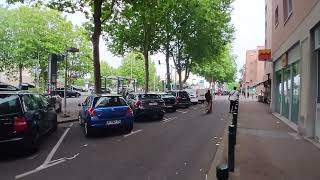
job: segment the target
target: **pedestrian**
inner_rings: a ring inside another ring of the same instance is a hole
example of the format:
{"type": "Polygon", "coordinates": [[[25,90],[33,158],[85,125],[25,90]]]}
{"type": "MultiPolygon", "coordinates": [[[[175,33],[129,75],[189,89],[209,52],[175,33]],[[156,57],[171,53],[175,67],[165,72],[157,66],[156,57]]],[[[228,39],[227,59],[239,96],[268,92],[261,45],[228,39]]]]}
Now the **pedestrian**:
{"type": "Polygon", "coordinates": [[[231,92],[230,92],[228,100],[230,101],[230,108],[229,113],[231,113],[235,108],[236,101],[240,100],[239,99],[239,92],[238,92],[236,87],[235,86],[231,92]]]}
{"type": "Polygon", "coordinates": [[[205,97],[207,104],[206,109],[206,113],[210,113],[212,110],[212,96],[210,92],[210,91],[209,89],[205,95],[205,97]]]}

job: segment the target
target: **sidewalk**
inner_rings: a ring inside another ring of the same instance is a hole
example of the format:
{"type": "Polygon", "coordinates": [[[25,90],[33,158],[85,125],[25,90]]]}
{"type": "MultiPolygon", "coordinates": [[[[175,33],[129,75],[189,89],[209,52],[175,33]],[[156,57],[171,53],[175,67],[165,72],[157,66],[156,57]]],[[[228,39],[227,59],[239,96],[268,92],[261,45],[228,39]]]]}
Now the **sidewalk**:
{"type": "Polygon", "coordinates": [[[272,115],[268,105],[253,101],[244,101],[240,101],[239,110],[238,127],[236,151],[235,154],[236,158],[235,173],[230,173],[231,179],[256,180],[320,180],[320,150],[314,145],[303,138],[281,121],[272,115]]]}

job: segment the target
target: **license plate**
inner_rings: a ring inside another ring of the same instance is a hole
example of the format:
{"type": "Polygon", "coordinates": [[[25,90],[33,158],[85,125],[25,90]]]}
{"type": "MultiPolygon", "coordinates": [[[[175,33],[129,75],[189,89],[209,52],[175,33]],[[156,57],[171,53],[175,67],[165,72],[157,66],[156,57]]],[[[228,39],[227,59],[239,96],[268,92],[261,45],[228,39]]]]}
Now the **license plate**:
{"type": "Polygon", "coordinates": [[[115,120],[111,121],[107,121],[106,125],[116,125],[121,123],[121,120],[115,120]]]}
{"type": "Polygon", "coordinates": [[[149,103],[150,106],[154,106],[159,104],[158,103],[149,103]]]}

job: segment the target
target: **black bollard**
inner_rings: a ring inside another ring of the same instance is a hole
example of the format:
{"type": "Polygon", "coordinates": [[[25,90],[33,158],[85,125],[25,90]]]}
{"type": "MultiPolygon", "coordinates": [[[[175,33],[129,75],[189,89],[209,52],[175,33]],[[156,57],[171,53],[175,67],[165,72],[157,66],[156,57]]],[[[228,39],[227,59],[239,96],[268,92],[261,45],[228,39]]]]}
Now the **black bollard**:
{"type": "Polygon", "coordinates": [[[228,164],[229,172],[234,172],[234,168],[235,154],[235,129],[234,125],[229,125],[229,137],[228,141],[229,139],[228,146],[228,164]]]}
{"type": "Polygon", "coordinates": [[[218,165],[216,168],[216,174],[217,180],[227,180],[229,176],[228,167],[227,165],[223,164],[222,165],[218,165]]]}
{"type": "Polygon", "coordinates": [[[235,136],[234,143],[236,144],[237,129],[237,122],[238,114],[237,113],[233,113],[232,124],[233,125],[234,125],[235,132],[235,136]]]}

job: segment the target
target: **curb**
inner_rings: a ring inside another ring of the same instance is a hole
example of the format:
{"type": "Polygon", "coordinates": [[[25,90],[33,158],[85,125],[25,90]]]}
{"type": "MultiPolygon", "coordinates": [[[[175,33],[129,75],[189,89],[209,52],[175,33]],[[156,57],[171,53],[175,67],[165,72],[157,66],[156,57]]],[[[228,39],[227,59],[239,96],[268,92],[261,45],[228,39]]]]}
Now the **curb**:
{"type": "Polygon", "coordinates": [[[223,138],[218,149],[217,150],[215,156],[208,172],[208,178],[206,179],[215,180],[216,180],[216,166],[223,162],[224,162],[224,154],[226,147],[227,149],[228,132],[228,124],[227,124],[224,130],[224,133],[223,138]]]}
{"type": "Polygon", "coordinates": [[[79,120],[77,119],[70,119],[68,120],[62,121],[58,121],[58,124],[62,124],[71,122],[75,122],[79,120]]]}

